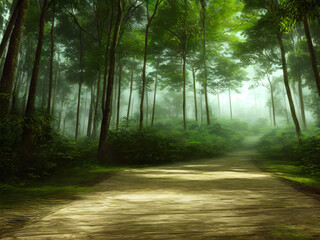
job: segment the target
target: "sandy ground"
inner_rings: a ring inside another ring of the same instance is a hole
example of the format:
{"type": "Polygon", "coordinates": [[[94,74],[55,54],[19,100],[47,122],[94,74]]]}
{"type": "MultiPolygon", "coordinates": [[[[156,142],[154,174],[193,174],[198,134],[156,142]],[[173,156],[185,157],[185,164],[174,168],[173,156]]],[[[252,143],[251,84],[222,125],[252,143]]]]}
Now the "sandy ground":
{"type": "Polygon", "coordinates": [[[28,239],[32,240],[45,239],[147,239],[219,239],[242,240],[253,239],[259,240],[268,239],[320,239],[320,202],[296,190],[275,178],[271,174],[260,171],[251,161],[255,153],[251,150],[244,150],[231,153],[219,158],[199,160],[157,167],[127,170],[116,175],[94,186],[94,192],[83,195],[78,199],[61,206],[50,214],[26,225],[1,239],[28,239]]]}

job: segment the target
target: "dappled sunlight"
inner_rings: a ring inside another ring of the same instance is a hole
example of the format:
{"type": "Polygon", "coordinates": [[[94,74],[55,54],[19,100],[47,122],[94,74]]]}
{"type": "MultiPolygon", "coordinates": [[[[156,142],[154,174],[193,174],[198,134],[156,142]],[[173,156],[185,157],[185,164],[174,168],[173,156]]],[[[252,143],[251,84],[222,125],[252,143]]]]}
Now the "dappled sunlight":
{"type": "Polygon", "coordinates": [[[226,179],[249,179],[262,178],[271,177],[263,173],[248,173],[236,171],[224,171],[206,172],[184,171],[185,172],[179,174],[174,171],[173,172],[163,170],[157,172],[164,172],[162,173],[150,173],[148,172],[139,174],[136,176],[147,178],[167,178],[176,179],[187,180],[208,181],[226,179]]]}

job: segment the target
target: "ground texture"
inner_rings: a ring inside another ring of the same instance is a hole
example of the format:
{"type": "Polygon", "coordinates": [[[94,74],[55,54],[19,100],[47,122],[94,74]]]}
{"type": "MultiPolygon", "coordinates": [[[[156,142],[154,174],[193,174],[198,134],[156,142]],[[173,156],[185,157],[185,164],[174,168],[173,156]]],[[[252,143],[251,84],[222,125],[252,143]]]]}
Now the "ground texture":
{"type": "Polygon", "coordinates": [[[195,240],[199,239],[240,240],[254,239],[258,240],[269,239],[320,239],[320,205],[318,200],[296,190],[269,174],[261,171],[252,163],[253,151],[238,151],[219,158],[193,161],[157,167],[130,170],[124,171],[96,185],[93,192],[81,195],[79,199],[69,202],[47,216],[30,223],[1,239],[28,239],[32,240],[45,239],[99,239],[103,240],[122,239],[147,239],[190,239],[195,240]]]}

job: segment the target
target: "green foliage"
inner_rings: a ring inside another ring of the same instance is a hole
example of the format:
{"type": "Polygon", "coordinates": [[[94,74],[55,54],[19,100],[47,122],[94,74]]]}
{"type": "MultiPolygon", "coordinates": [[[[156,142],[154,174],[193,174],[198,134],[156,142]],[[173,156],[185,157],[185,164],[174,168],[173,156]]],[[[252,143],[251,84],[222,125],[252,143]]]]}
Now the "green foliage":
{"type": "Polygon", "coordinates": [[[315,132],[310,135],[300,139],[295,138],[295,132],[293,128],[287,128],[285,129],[275,129],[264,135],[261,139],[259,145],[259,149],[261,153],[269,158],[273,158],[278,159],[285,161],[296,162],[300,166],[301,166],[305,173],[311,176],[320,176],[320,139],[319,132],[315,132]]]}
{"type": "Polygon", "coordinates": [[[228,123],[223,126],[217,122],[211,125],[200,125],[195,122],[189,123],[190,128],[186,131],[183,130],[180,123],[176,124],[173,122],[155,124],[154,128],[146,128],[141,132],[134,129],[122,129],[118,132],[110,132],[105,148],[105,157],[103,163],[122,164],[149,164],[153,165],[185,160],[193,158],[211,157],[222,154],[240,144],[244,136],[243,132],[247,130],[247,125],[241,122],[228,123]],[[237,132],[232,129],[238,129],[237,132]]]}

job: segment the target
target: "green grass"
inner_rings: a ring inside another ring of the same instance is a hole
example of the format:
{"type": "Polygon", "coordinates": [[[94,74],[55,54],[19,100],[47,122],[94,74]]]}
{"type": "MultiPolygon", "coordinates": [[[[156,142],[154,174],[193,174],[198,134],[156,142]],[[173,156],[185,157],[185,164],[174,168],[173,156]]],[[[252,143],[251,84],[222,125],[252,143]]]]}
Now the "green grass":
{"type": "Polygon", "coordinates": [[[280,177],[290,181],[297,184],[301,185],[301,187],[305,187],[316,191],[320,191],[320,178],[312,176],[309,175],[304,172],[303,166],[301,166],[298,162],[282,160],[272,159],[268,159],[260,157],[258,160],[259,165],[265,170],[269,172],[273,173],[280,177]]]}
{"type": "Polygon", "coordinates": [[[79,168],[65,169],[65,170],[53,175],[48,178],[41,181],[39,179],[32,181],[26,181],[10,185],[8,184],[0,184],[0,209],[11,208],[21,205],[27,202],[35,202],[40,199],[46,198],[57,199],[74,199],[79,194],[88,192],[92,189],[91,186],[103,179],[107,178],[115,173],[127,168],[94,166],[79,168]]]}

